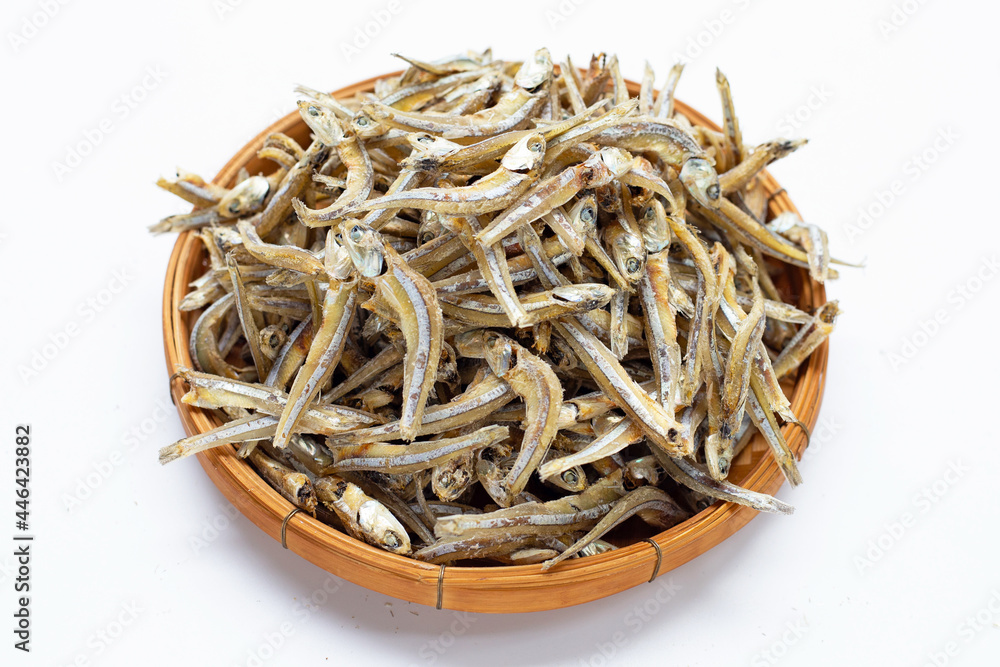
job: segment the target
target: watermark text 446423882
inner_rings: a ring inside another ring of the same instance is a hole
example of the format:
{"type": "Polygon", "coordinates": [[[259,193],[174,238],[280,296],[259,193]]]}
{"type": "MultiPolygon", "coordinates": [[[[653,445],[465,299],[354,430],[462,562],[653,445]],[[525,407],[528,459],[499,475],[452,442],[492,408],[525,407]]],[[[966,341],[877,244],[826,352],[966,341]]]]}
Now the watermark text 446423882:
{"type": "Polygon", "coordinates": [[[32,434],[30,425],[17,425],[14,436],[15,470],[15,515],[13,543],[13,552],[18,565],[13,588],[15,594],[14,631],[15,640],[14,647],[18,650],[30,653],[31,631],[31,567],[33,536],[27,532],[30,526],[30,499],[31,454],[32,434]]]}
{"type": "Polygon", "coordinates": [[[62,182],[68,175],[81,166],[88,156],[92,154],[101,143],[145,101],[152,91],[159,87],[169,74],[158,65],[150,65],[145,68],[136,82],[113,100],[107,113],[96,123],[83,129],[77,139],[66,145],[61,158],[52,162],[51,169],[58,182],[62,182]]]}

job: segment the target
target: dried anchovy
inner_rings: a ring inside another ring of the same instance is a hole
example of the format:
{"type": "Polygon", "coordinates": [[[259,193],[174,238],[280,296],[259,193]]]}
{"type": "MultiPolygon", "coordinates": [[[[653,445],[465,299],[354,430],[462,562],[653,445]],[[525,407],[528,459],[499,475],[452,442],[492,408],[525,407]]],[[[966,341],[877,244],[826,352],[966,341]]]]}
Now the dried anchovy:
{"type": "Polygon", "coordinates": [[[266,137],[257,156],[274,165],[266,174],[241,174],[230,188],[182,171],[156,184],[195,206],[194,212],[167,217],[150,229],[198,234],[209,262],[179,307],[196,315],[189,342],[194,369],[175,369],[189,389],[182,402],[215,413],[224,424],[160,450],[161,463],[234,443],[267,482],[292,503],[371,545],[432,563],[555,564],[616,548],[601,538],[635,516],[655,533],[720,500],[785,514],[792,506],[727,480],[733,459],[758,431],[792,485],[802,479],[779,426],[798,421],[780,384],[827,339],[840,312],[835,300],[808,314],[785,300],[780,272],[804,269],[819,283],[836,276],[824,231],[790,213],[771,218],[760,177],[766,166],[797,151],[806,141],[777,139],[753,147],[745,145],[729,81],[717,71],[723,131],[696,126],[677,112],[674,93],[683,68],[676,64],[659,93],[647,63],[638,97],[630,97],[615,56],[595,55],[586,71],[555,64],[543,48],[522,63],[495,60],[489,51],[429,62],[400,56],[410,67],[376,84],[375,92],[342,100],[300,85],[299,112],[313,134],[307,147],[280,133],[266,137]]]}

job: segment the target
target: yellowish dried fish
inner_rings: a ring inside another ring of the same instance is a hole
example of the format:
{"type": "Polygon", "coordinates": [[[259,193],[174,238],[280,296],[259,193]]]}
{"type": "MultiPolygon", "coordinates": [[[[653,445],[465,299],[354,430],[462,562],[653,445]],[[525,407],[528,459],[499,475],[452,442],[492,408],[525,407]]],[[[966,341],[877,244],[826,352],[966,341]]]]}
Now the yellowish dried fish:
{"type": "Polygon", "coordinates": [[[449,188],[417,188],[403,191],[370,200],[356,207],[357,210],[412,208],[431,210],[447,215],[476,215],[504,208],[519,197],[537,177],[545,151],[545,139],[540,133],[533,133],[523,138],[505,154],[498,169],[471,185],[449,188]]]}
{"type": "Polygon", "coordinates": [[[287,403],[281,415],[273,445],[277,449],[282,449],[290,436],[295,432],[295,428],[302,415],[334,371],[343,350],[349,328],[354,315],[358,280],[354,278],[343,281],[331,281],[324,298],[322,323],[314,336],[307,356],[297,373],[289,393],[287,403]]]}
{"type": "Polygon", "coordinates": [[[595,381],[607,395],[643,428],[649,440],[659,448],[676,455],[687,455],[693,452],[693,442],[684,439],[676,421],[637,384],[621,366],[608,349],[578,322],[570,317],[561,322],[554,322],[554,326],[587,367],[595,381]]]}
{"type": "Polygon", "coordinates": [[[779,379],[798,367],[832,332],[840,312],[838,301],[832,301],[825,304],[819,309],[810,322],[804,325],[782,351],[778,358],[773,362],[774,374],[779,379]]]}
{"type": "MultiPolygon", "coordinates": [[[[299,198],[292,199],[293,208],[302,222],[311,227],[328,225],[355,209],[368,198],[374,184],[374,173],[371,159],[362,141],[353,131],[344,129],[332,111],[318,105],[305,102],[299,104],[303,117],[323,143],[334,146],[341,162],[347,169],[345,188],[339,197],[327,207],[318,210],[309,208],[299,198]]],[[[314,174],[314,179],[321,175],[314,174]]]]}
{"type": "Polygon", "coordinates": [[[341,520],[344,526],[352,535],[373,545],[394,553],[407,554],[412,548],[407,531],[385,506],[366,494],[356,485],[335,476],[324,476],[316,479],[314,484],[317,497],[325,506],[334,511],[341,520]]]}
{"type": "Polygon", "coordinates": [[[435,380],[443,342],[443,319],[434,289],[426,278],[412,269],[392,247],[382,244],[376,237],[376,231],[353,222],[345,230],[345,241],[359,271],[368,278],[378,276],[376,283],[376,296],[386,301],[399,318],[400,327],[406,342],[404,365],[403,401],[400,422],[400,431],[404,439],[409,440],[416,436],[421,422],[428,394],[435,380]],[[381,274],[381,266],[383,259],[386,266],[385,274],[381,274]]]}
{"type": "Polygon", "coordinates": [[[457,455],[496,445],[508,437],[510,431],[504,426],[488,426],[470,434],[459,437],[408,443],[408,445],[393,445],[374,443],[334,447],[330,450],[334,459],[324,472],[328,474],[349,471],[369,470],[393,474],[411,473],[432,468],[457,455]]]}
{"type": "Polygon", "coordinates": [[[509,506],[515,497],[524,490],[531,476],[541,462],[557,432],[557,425],[562,399],[562,386],[554,371],[543,361],[507,337],[490,331],[483,339],[485,358],[495,374],[506,381],[512,389],[525,403],[526,411],[521,446],[516,459],[502,481],[506,502],[501,506],[509,506]]]}
{"type": "Polygon", "coordinates": [[[521,62],[496,60],[488,50],[433,61],[406,56],[406,69],[345,100],[300,85],[299,111],[312,136],[307,146],[280,132],[263,137],[255,151],[260,174],[244,168],[224,187],[182,171],[156,183],[196,208],[153,224],[152,231],[193,231],[204,246],[206,264],[178,305],[192,320],[189,345],[193,369],[175,369],[188,388],[181,403],[214,412],[224,424],[160,449],[162,463],[233,444],[275,491],[311,513],[322,503],[319,520],[381,549],[435,564],[555,565],[569,558],[589,557],[635,540],[635,516],[660,531],[719,500],[767,512],[791,513],[791,506],[730,481],[740,453],[758,432],[791,485],[801,482],[796,455],[781,429],[800,422],[781,383],[830,335],[840,309],[834,301],[806,312],[788,301],[805,278],[820,283],[837,277],[826,233],[789,212],[778,217],[764,169],[806,143],[781,139],[746,148],[728,80],[717,71],[723,129],[700,126],[674,96],[683,65],[674,65],[659,93],[648,62],[635,98],[616,55],[599,53],[581,70],[567,57],[556,72],[545,48],[521,62]]]}
{"type": "Polygon", "coordinates": [[[249,453],[249,459],[262,476],[270,482],[288,501],[311,514],[315,514],[317,503],[317,496],[313,486],[308,477],[280,463],[263,452],[258,447],[249,453]]]}
{"type": "Polygon", "coordinates": [[[597,524],[593,529],[556,557],[545,561],[542,570],[548,570],[564,560],[578,553],[587,546],[604,535],[612,529],[634,515],[640,515],[649,522],[654,522],[658,528],[666,529],[686,518],[688,514],[665,492],[655,487],[642,487],[631,492],[616,502],[614,506],[597,524]]]}

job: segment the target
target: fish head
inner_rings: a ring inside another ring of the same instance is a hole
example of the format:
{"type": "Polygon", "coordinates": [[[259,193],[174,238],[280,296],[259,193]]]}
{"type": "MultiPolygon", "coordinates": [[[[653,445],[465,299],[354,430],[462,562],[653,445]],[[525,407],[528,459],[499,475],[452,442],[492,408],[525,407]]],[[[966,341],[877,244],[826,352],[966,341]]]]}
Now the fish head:
{"type": "Polygon", "coordinates": [[[659,252],[669,247],[671,240],[669,221],[665,208],[660,200],[655,197],[647,205],[639,218],[638,223],[646,250],[651,253],[659,252]]]}
{"type": "Polygon", "coordinates": [[[524,137],[508,150],[501,161],[501,165],[507,170],[524,173],[536,170],[540,167],[544,158],[546,149],[546,141],[542,133],[533,133],[524,137]]]}
{"type": "Polygon", "coordinates": [[[417,241],[418,245],[423,245],[432,241],[438,238],[450,230],[446,225],[441,214],[429,210],[423,212],[421,216],[421,222],[418,228],[417,241]]]}
{"type": "Polygon", "coordinates": [[[638,282],[642,276],[646,257],[646,250],[641,237],[622,228],[614,233],[610,241],[611,255],[617,267],[629,282],[633,283],[638,282]]]}
{"type": "Polygon", "coordinates": [[[634,167],[636,163],[637,159],[627,151],[623,149],[615,147],[603,147],[599,153],[601,161],[611,175],[612,179],[618,179],[634,167]]]}
{"type": "Polygon", "coordinates": [[[553,65],[550,53],[546,48],[541,48],[534,53],[533,57],[523,62],[515,77],[515,85],[529,91],[533,91],[541,86],[551,78],[553,71],[553,65]]]}
{"type": "Polygon", "coordinates": [[[713,166],[705,158],[691,158],[686,161],[680,171],[680,179],[688,191],[698,202],[707,207],[714,209],[719,207],[719,200],[721,196],[721,190],[719,185],[718,176],[713,166]]]}
{"type": "Polygon", "coordinates": [[[351,121],[351,128],[359,138],[368,139],[381,136],[387,133],[391,127],[385,121],[392,117],[391,108],[371,103],[365,103],[351,121]]]}
{"type": "Polygon", "coordinates": [[[408,554],[411,550],[411,544],[406,530],[384,505],[374,500],[370,500],[363,503],[359,509],[357,518],[359,526],[364,534],[379,546],[393,553],[402,554],[408,554]]]}
{"type": "Polygon", "coordinates": [[[266,178],[258,175],[249,177],[236,185],[222,198],[217,206],[217,210],[220,216],[227,218],[239,217],[255,211],[261,207],[270,189],[270,184],[266,178]]]}
{"type": "Polygon", "coordinates": [[[588,486],[588,482],[586,474],[581,467],[578,466],[568,469],[557,475],[553,475],[544,481],[554,486],[570,493],[582,493],[588,486]]]}
{"type": "Polygon", "coordinates": [[[347,280],[356,268],[351,255],[345,246],[338,239],[338,235],[333,228],[327,232],[324,260],[324,266],[327,273],[330,277],[339,280],[347,280]]]}
{"type": "Polygon", "coordinates": [[[645,485],[656,485],[660,482],[662,475],[655,458],[647,456],[629,461],[626,465],[623,482],[626,489],[630,490],[645,485]]]}
{"type": "MultiPolygon", "coordinates": [[[[725,446],[726,443],[712,445],[714,444],[710,441],[706,441],[706,445],[704,448],[707,466],[712,477],[718,480],[725,480],[729,473],[734,451],[733,446],[725,446]]],[[[720,435],[708,436],[717,440],[721,440],[720,435]]]]}
{"type": "Polygon", "coordinates": [[[496,89],[502,84],[502,80],[499,74],[495,72],[488,72],[468,86],[468,93],[483,92],[496,89]]]}
{"type": "Polygon", "coordinates": [[[590,556],[608,552],[617,549],[616,546],[602,539],[597,539],[581,549],[579,553],[583,556],[590,556]]]}
{"type": "Polygon", "coordinates": [[[596,231],[598,215],[597,201],[595,196],[591,192],[577,200],[569,212],[569,217],[572,225],[584,236],[592,236],[596,231]]]}
{"type": "MultiPolygon", "coordinates": [[[[207,228],[204,233],[210,236],[215,246],[223,253],[228,254],[232,253],[235,249],[243,245],[243,239],[241,234],[230,226],[221,227],[207,228]]],[[[245,221],[249,224],[252,225],[250,221],[245,221]]]]}
{"type": "Polygon", "coordinates": [[[468,487],[473,480],[473,458],[471,453],[451,460],[447,464],[437,467],[432,476],[432,489],[439,499],[447,502],[456,500],[468,487]]]}
{"type": "Polygon", "coordinates": [[[555,365],[558,370],[567,371],[578,368],[582,368],[583,364],[579,361],[575,353],[572,349],[561,337],[556,336],[551,338],[549,348],[546,353],[549,360],[555,365]]]}
{"type": "Polygon", "coordinates": [[[461,145],[442,137],[436,136],[426,132],[413,132],[406,135],[407,141],[413,149],[422,155],[434,157],[441,157],[461,148],[461,145]]]}
{"type": "Polygon", "coordinates": [[[457,353],[460,357],[480,359],[484,359],[486,353],[484,339],[489,330],[485,329],[475,329],[463,332],[454,336],[454,346],[457,353]]]}
{"type": "Polygon", "coordinates": [[[336,146],[343,141],[345,134],[344,129],[336,115],[332,110],[314,101],[301,100],[297,102],[301,117],[319,141],[328,146],[336,146]]]}
{"type": "Polygon", "coordinates": [[[579,283],[570,285],[563,285],[555,287],[551,290],[552,298],[561,301],[573,306],[575,312],[585,312],[603,307],[610,301],[616,290],[610,286],[600,283],[579,283]]]}
{"type": "Polygon", "coordinates": [[[377,232],[370,227],[359,221],[348,220],[341,224],[341,238],[353,264],[361,275],[368,278],[374,278],[383,272],[384,255],[383,245],[377,232]]]}
{"type": "Polygon", "coordinates": [[[503,377],[511,369],[514,350],[512,341],[506,335],[490,330],[483,335],[483,349],[484,357],[493,372],[498,376],[503,377]]]}
{"type": "Polygon", "coordinates": [[[580,466],[566,470],[558,477],[560,484],[564,489],[573,493],[579,493],[585,490],[588,485],[587,476],[580,466]]]}

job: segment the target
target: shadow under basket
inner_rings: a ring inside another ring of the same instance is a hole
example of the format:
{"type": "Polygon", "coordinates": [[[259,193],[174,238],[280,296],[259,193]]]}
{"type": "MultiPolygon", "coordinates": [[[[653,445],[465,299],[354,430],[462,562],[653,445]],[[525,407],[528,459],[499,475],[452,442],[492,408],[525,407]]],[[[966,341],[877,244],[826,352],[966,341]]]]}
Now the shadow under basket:
{"type": "MultiPolygon", "coordinates": [[[[603,554],[569,560],[544,573],[539,565],[499,566],[443,566],[424,563],[378,549],[349,536],[301,511],[286,519],[295,508],[268,485],[247,462],[237,457],[235,446],[221,446],[196,455],[211,480],[235,507],[267,534],[280,542],[283,530],[287,548],[330,573],[371,590],[416,603],[456,610],[491,613],[539,611],[572,606],[605,597],[649,581],[687,562],[726,539],[748,523],[758,512],[744,506],[719,501],[670,529],[603,554]]],[[[188,348],[189,334],[197,314],[177,309],[191,282],[207,269],[207,255],[197,235],[187,231],[178,237],[166,271],[163,306],[164,345],[168,371],[194,366],[188,348]]],[[[811,430],[815,426],[823,394],[829,345],[825,341],[784,385],[794,411],[811,430]]],[[[759,432],[732,463],[729,480],[746,488],[773,495],[785,480],[759,432]]],[[[215,184],[230,185],[242,167],[252,174],[274,170],[274,164],[256,156],[267,135],[281,131],[307,146],[310,132],[296,111],[271,125],[238,152],[214,179],[215,184]]],[[[824,286],[811,280],[806,270],[789,266],[780,284],[800,309],[812,312],[826,301],[824,286]]],[[[180,379],[172,380],[170,391],[187,435],[208,431],[221,424],[213,414],[180,402],[185,390],[180,379]]],[[[769,216],[796,210],[787,194],[766,171],[761,177],[770,196],[769,216]]],[[[781,430],[795,456],[800,458],[808,439],[796,425],[785,425],[781,430]]],[[[373,90],[375,81],[389,74],[357,83],[333,93],[342,98],[373,90]]],[[[719,129],[704,116],[678,101],[674,107],[694,124],[719,129]]],[[[628,81],[631,94],[637,94],[639,85],[628,81]]]]}

